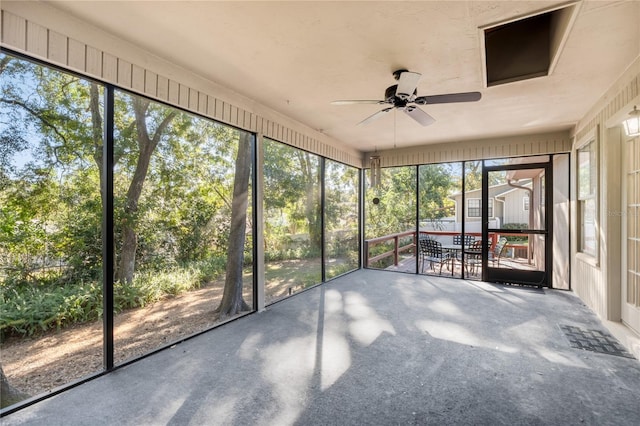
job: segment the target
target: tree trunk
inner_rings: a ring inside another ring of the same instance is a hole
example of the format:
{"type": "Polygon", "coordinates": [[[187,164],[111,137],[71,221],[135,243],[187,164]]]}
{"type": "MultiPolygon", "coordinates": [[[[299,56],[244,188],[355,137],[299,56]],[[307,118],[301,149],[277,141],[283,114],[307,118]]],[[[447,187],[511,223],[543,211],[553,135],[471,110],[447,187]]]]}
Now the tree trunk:
{"type": "Polygon", "coordinates": [[[30,396],[18,390],[11,386],[6,376],[5,375],[1,363],[0,365],[0,408],[4,408],[8,406],[12,405],[25,399],[30,396]]]}
{"type": "Polygon", "coordinates": [[[151,102],[141,98],[134,98],[133,105],[135,116],[139,153],[133,177],[127,193],[122,234],[123,241],[119,264],[116,273],[116,281],[131,283],[133,279],[138,241],[136,230],[136,217],[138,210],[138,204],[150,164],[151,157],[168,125],[176,115],[175,109],[169,113],[158,126],[153,137],[149,135],[146,122],[147,111],[151,102]]]}
{"type": "Polygon", "coordinates": [[[149,167],[151,155],[155,147],[149,150],[148,146],[150,142],[149,138],[139,134],[137,137],[146,139],[140,144],[144,148],[140,150],[136,167],[127,195],[125,206],[125,212],[122,227],[122,235],[123,241],[120,256],[120,261],[116,276],[116,281],[128,283],[132,282],[135,269],[135,263],[138,241],[136,230],[138,204],[149,167]]]}
{"type": "Polygon", "coordinates": [[[245,236],[247,216],[249,183],[251,174],[251,135],[243,132],[240,137],[236,161],[231,216],[231,225],[227,258],[225,283],[222,301],[216,311],[221,319],[227,318],[250,308],[244,300],[242,295],[243,283],[242,273],[244,257],[245,236]]]}
{"type": "Polygon", "coordinates": [[[305,206],[305,214],[311,247],[321,247],[322,243],[321,221],[320,186],[320,172],[312,163],[309,153],[299,151],[298,156],[303,174],[306,193],[305,206]]]}

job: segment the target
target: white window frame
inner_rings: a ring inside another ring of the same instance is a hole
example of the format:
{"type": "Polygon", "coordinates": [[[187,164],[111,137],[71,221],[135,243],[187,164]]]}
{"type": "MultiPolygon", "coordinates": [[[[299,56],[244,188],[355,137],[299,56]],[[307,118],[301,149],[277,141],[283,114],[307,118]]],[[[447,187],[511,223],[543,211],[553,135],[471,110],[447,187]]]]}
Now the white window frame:
{"type": "Polygon", "coordinates": [[[600,206],[599,193],[599,176],[600,170],[599,159],[598,126],[581,139],[576,149],[576,167],[575,171],[576,187],[577,225],[577,250],[580,255],[590,259],[597,265],[599,257],[599,210],[600,206]],[[587,213],[591,224],[585,225],[587,213]],[[587,161],[586,166],[581,167],[581,161],[587,161]],[[588,157],[580,154],[589,153],[588,157]],[[591,240],[588,244],[587,237],[591,240]]]}
{"type": "Polygon", "coordinates": [[[523,210],[525,211],[529,211],[530,205],[530,198],[528,195],[524,195],[523,198],[523,210]]]}
{"type": "MultiPolygon", "coordinates": [[[[482,214],[482,198],[466,198],[467,204],[465,213],[467,218],[481,218],[482,214]],[[471,200],[475,201],[478,200],[478,207],[473,207],[474,209],[478,208],[480,210],[480,214],[476,216],[476,215],[471,216],[470,214],[469,216],[469,204],[471,200]]],[[[489,199],[489,218],[494,218],[494,209],[495,205],[493,196],[489,199]]]]}

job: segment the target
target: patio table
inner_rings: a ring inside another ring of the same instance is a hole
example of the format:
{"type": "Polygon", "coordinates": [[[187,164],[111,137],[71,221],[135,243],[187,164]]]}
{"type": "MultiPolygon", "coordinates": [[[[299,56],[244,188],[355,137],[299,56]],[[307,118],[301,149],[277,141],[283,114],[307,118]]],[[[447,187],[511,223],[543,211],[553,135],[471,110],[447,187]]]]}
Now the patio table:
{"type": "Polygon", "coordinates": [[[458,256],[460,251],[464,250],[466,254],[466,252],[470,247],[470,245],[467,245],[463,246],[459,244],[443,244],[442,247],[443,251],[447,252],[451,254],[452,264],[452,274],[453,272],[454,264],[452,263],[456,260],[462,261],[461,260],[458,256]]]}
{"type": "Polygon", "coordinates": [[[465,253],[472,246],[468,245],[463,246],[459,244],[442,244],[442,249],[449,252],[456,253],[460,251],[465,250],[465,253]]]}

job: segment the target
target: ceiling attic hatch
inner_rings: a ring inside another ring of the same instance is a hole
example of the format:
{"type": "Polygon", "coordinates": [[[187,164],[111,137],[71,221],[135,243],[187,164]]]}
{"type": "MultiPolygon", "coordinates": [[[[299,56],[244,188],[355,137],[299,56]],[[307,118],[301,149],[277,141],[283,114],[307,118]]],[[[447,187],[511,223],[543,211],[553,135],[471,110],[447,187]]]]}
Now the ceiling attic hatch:
{"type": "Polygon", "coordinates": [[[550,75],[553,71],[577,13],[578,3],[574,2],[554,9],[480,28],[483,34],[481,38],[484,42],[483,51],[485,62],[485,81],[487,87],[533,78],[550,75]]]}

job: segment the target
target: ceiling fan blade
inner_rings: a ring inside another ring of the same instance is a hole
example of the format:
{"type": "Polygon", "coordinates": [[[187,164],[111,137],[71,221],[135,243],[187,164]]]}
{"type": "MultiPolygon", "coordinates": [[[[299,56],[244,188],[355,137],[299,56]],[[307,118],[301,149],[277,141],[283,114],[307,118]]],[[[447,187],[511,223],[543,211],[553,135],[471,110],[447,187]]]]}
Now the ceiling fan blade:
{"type": "Polygon", "coordinates": [[[357,124],[359,125],[364,124],[362,125],[367,124],[372,121],[391,111],[395,107],[390,107],[381,110],[366,118],[357,124]]]}
{"type": "Polygon", "coordinates": [[[414,103],[421,105],[432,104],[450,103],[465,102],[470,102],[479,101],[483,95],[479,92],[463,92],[461,93],[455,93],[439,95],[425,96],[420,96],[415,99],[414,103]]]}
{"type": "Polygon", "coordinates": [[[396,91],[396,95],[402,99],[406,99],[412,96],[416,90],[419,81],[422,74],[408,71],[404,71],[400,73],[400,74],[396,91]]]}
{"type": "Polygon", "coordinates": [[[414,106],[408,106],[403,109],[404,112],[416,121],[423,126],[427,126],[435,122],[435,119],[427,113],[418,107],[414,106]]]}
{"type": "Polygon", "coordinates": [[[341,105],[360,104],[382,104],[386,103],[386,101],[378,100],[338,100],[330,102],[333,105],[341,105]]]}

